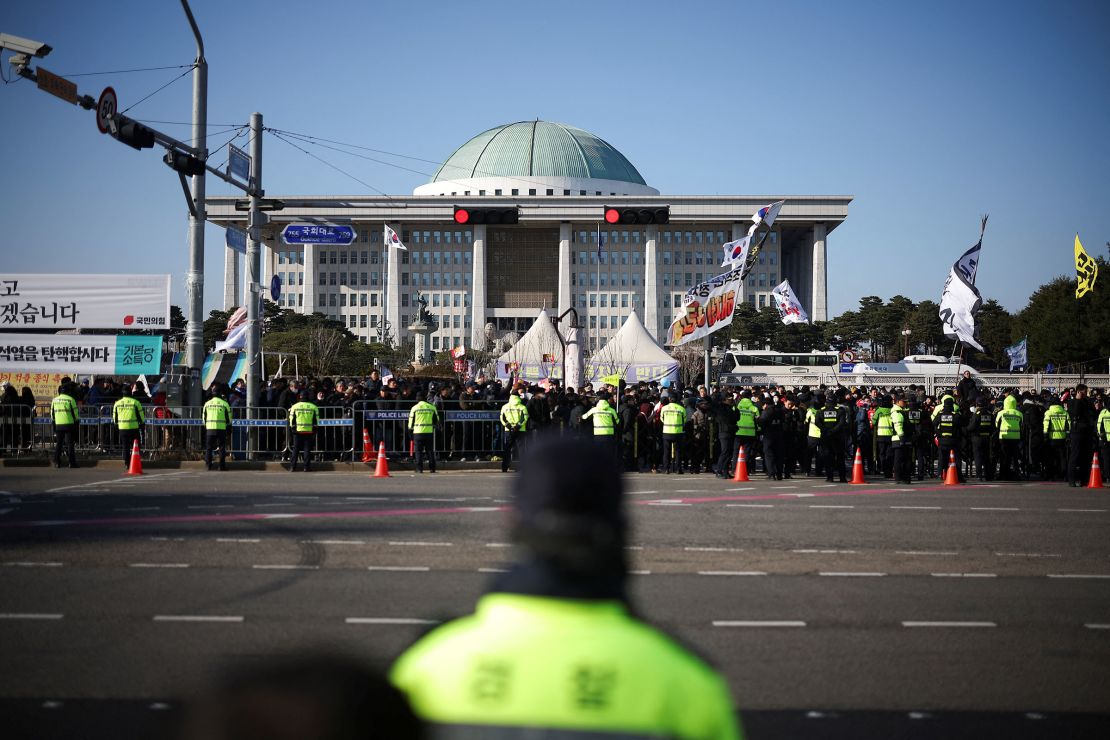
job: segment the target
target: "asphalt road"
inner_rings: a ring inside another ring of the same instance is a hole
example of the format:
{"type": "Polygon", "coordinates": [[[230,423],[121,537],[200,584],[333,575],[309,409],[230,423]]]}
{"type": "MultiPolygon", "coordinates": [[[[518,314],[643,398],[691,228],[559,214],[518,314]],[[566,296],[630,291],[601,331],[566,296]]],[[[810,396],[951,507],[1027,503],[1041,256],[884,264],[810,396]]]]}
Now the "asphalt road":
{"type": "MultiPolygon", "coordinates": [[[[847,486],[814,479],[736,484],[704,476],[631,475],[626,479],[633,519],[633,593],[638,610],[721,666],[752,737],[1110,737],[1110,492],[1037,484],[947,488],[935,484],[847,486]]],[[[172,472],[126,478],[109,469],[66,470],[0,468],[0,722],[21,737],[155,736],[176,718],[182,696],[203,685],[228,662],[302,648],[335,648],[383,666],[431,624],[467,611],[490,580],[512,557],[503,528],[512,477],[493,473],[402,474],[384,481],[356,473],[172,472]]]]}

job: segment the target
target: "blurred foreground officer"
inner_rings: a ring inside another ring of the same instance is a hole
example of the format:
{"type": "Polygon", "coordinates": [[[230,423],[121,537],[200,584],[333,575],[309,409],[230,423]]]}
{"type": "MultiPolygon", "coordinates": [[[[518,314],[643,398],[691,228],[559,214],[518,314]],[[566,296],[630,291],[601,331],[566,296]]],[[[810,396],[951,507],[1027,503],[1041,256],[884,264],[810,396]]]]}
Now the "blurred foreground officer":
{"type": "Polygon", "coordinates": [[[210,397],[203,407],[203,416],[206,433],[205,458],[206,466],[209,471],[213,470],[213,450],[218,449],[219,453],[219,470],[226,471],[227,434],[232,424],[232,414],[230,405],[216,388],[211,388],[210,397]]]}
{"type": "Polygon", "coordinates": [[[436,406],[425,400],[421,400],[410,409],[408,420],[408,427],[413,436],[415,451],[415,465],[418,473],[423,473],[423,463],[425,454],[428,460],[431,473],[436,473],[436,463],[434,439],[435,428],[439,422],[439,414],[436,406]]]}
{"type": "Polygon", "coordinates": [[[303,450],[305,472],[311,472],[311,457],[316,431],[319,421],[319,414],[318,407],[310,401],[307,391],[301,391],[298,395],[298,402],[290,407],[288,419],[293,433],[292,458],[289,472],[296,472],[298,458],[303,450]]]}
{"type": "Polygon", "coordinates": [[[140,440],[142,428],[145,424],[145,417],[141,403],[133,397],[131,388],[125,385],[122,390],[122,397],[113,404],[112,419],[118,430],[122,451],[124,468],[128,470],[133,443],[140,440]]]}
{"type": "Polygon", "coordinates": [[[626,592],[625,538],[627,529],[619,467],[605,448],[564,437],[532,446],[514,483],[513,538],[524,558],[493,584],[492,592],[479,599],[475,614],[448,623],[428,634],[402,655],[391,671],[392,681],[406,693],[417,715],[432,723],[435,738],[739,738],[740,732],[725,683],[709,666],[656,629],[632,616],[626,592]]]}
{"type": "Polygon", "coordinates": [[[529,416],[527,408],[520,397],[520,391],[514,390],[510,394],[509,401],[502,408],[500,414],[500,421],[505,434],[501,467],[501,472],[508,472],[511,460],[519,438],[526,433],[529,416]]]}
{"type": "Polygon", "coordinates": [[[80,422],[79,412],[76,401],[73,395],[75,389],[72,383],[59,387],[59,393],[51,402],[51,412],[55,435],[54,468],[61,468],[61,457],[63,448],[65,449],[70,468],[78,468],[75,455],[75,438],[80,422]]]}

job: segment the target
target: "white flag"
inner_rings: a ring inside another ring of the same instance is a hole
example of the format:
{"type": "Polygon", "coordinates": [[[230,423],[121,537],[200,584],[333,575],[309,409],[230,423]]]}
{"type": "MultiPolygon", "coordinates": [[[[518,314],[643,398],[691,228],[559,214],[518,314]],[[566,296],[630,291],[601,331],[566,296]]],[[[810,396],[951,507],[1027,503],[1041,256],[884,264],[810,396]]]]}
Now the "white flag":
{"type": "Polygon", "coordinates": [[[751,237],[750,236],[728,242],[723,245],[723,261],[722,266],[728,267],[733,266],[743,266],[747,259],[751,237]]]}
{"type": "Polygon", "coordinates": [[[407,248],[400,239],[396,232],[390,227],[388,225],[384,225],[384,240],[387,245],[391,247],[395,247],[407,251],[407,248]]]}
{"type": "Polygon", "coordinates": [[[753,235],[761,223],[770,228],[774,222],[785,201],[778,201],[759,209],[752,217],[753,224],[749,231],[749,236],[753,235]]]}
{"type": "Polygon", "coordinates": [[[809,323],[808,317],[787,280],[785,280],[774,288],[772,293],[782,320],[784,324],[803,323],[809,323]]]}
{"type": "Polygon", "coordinates": [[[251,325],[248,323],[241,323],[234,328],[228,335],[226,341],[217,341],[215,345],[215,351],[220,352],[243,349],[245,349],[248,330],[251,325]]]}
{"type": "Polygon", "coordinates": [[[981,295],[974,285],[982,239],[978,243],[968,250],[953,265],[943,290],[940,306],[939,315],[945,327],[944,332],[948,338],[957,339],[981,352],[985,350],[976,337],[975,317],[982,303],[981,295]]]}

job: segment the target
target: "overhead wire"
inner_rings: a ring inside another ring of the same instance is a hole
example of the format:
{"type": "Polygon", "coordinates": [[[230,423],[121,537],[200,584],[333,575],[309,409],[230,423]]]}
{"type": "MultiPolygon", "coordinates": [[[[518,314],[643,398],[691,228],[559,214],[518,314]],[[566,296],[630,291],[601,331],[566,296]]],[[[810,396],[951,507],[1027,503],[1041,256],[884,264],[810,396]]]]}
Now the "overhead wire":
{"type": "Polygon", "coordinates": [[[270,133],[283,142],[355,181],[389,199],[393,197],[376,187],[366,182],[328,161],[310,152],[271,129],[270,133]]]}
{"type": "Polygon", "coordinates": [[[120,114],[123,114],[144,102],[182,78],[190,72],[195,66],[195,64],[190,64],[186,70],[166,83],[120,112],[120,114]]]}
{"type": "Polygon", "coordinates": [[[67,73],[60,76],[65,77],[74,77],[132,73],[173,69],[193,68],[196,63],[189,64],[138,68],[118,70],[78,73],[67,73]]]}

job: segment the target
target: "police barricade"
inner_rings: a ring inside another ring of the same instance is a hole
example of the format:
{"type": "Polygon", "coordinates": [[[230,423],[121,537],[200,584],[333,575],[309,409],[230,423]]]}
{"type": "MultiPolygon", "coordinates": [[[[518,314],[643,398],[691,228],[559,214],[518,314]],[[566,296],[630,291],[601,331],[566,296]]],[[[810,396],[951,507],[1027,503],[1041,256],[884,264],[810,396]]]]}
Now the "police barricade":
{"type": "MultiPolygon", "coordinates": [[[[480,459],[499,454],[502,447],[500,420],[500,404],[495,402],[468,402],[465,409],[459,401],[441,401],[439,407],[442,422],[434,430],[434,442],[438,457],[458,459],[480,459]],[[472,408],[479,405],[485,408],[472,408]]],[[[384,442],[387,454],[395,458],[411,455],[412,437],[408,424],[409,411],[415,402],[409,401],[362,401],[353,406],[353,431],[356,449],[361,449],[363,428],[367,431],[374,452],[384,442]]]]}
{"type": "Polygon", "coordinates": [[[35,409],[21,404],[2,404],[0,408],[0,454],[9,456],[32,450],[34,446],[34,430],[33,421],[35,409]]]}
{"type": "MultiPolygon", "coordinates": [[[[111,406],[86,406],[79,407],[79,422],[74,443],[76,453],[83,456],[102,454],[111,450],[115,436],[114,444],[118,446],[118,436],[111,424],[111,406]]],[[[51,408],[51,404],[37,404],[32,419],[32,447],[29,451],[39,453],[52,452],[54,447],[54,432],[51,408]]]]}

